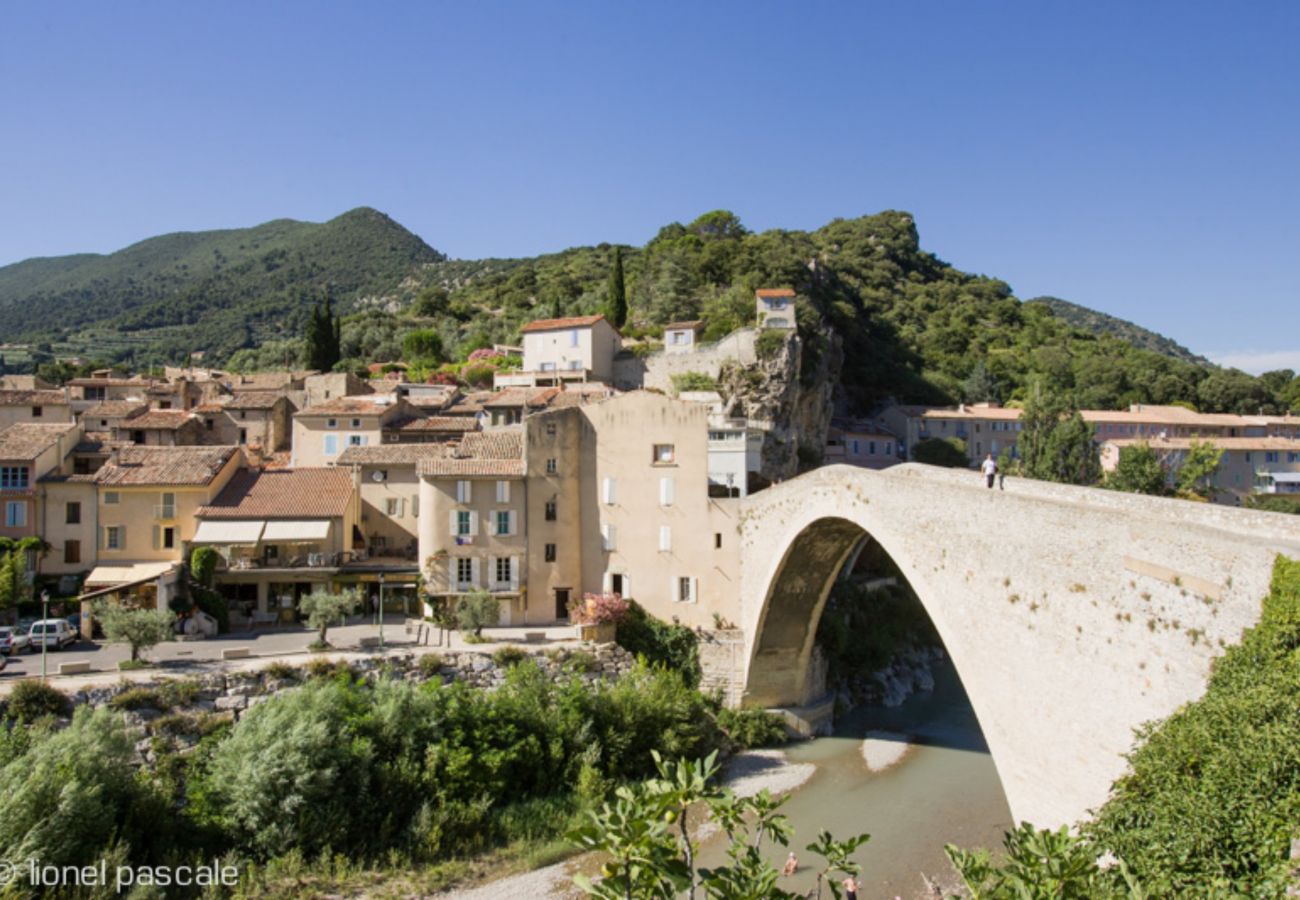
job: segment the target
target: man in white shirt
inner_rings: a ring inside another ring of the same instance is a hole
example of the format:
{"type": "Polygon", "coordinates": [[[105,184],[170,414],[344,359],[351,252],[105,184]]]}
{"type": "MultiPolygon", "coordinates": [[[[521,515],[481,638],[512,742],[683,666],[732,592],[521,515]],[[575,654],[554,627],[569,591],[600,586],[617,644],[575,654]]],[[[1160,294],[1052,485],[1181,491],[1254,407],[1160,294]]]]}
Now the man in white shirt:
{"type": "Polygon", "coordinates": [[[987,487],[993,489],[996,476],[998,471],[998,467],[991,453],[989,453],[980,468],[986,479],[987,487]]]}

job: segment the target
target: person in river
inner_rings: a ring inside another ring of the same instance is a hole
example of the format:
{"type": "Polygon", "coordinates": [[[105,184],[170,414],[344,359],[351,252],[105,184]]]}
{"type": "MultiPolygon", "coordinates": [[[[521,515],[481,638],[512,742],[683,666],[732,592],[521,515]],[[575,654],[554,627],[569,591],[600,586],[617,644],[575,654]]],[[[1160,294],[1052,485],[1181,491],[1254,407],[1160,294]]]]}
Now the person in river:
{"type": "Polygon", "coordinates": [[[857,893],[859,889],[859,884],[854,876],[850,875],[842,880],[842,885],[845,891],[846,900],[857,900],[857,893]]]}
{"type": "Polygon", "coordinates": [[[987,487],[991,490],[994,486],[995,478],[998,472],[998,466],[991,453],[989,453],[980,468],[986,479],[987,487]]]}
{"type": "Polygon", "coordinates": [[[787,876],[793,875],[798,870],[798,861],[795,853],[790,851],[786,861],[782,870],[782,875],[787,876]]]}

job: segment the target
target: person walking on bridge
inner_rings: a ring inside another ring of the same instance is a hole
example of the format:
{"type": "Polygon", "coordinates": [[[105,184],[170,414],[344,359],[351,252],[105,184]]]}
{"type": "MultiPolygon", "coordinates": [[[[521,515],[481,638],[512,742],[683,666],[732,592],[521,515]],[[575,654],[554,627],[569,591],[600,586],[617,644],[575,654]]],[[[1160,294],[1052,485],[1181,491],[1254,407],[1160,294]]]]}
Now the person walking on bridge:
{"type": "Polygon", "coordinates": [[[998,466],[991,453],[986,456],[986,458],[980,468],[982,473],[985,477],[987,486],[990,490],[994,487],[995,479],[998,472],[998,466]]]}

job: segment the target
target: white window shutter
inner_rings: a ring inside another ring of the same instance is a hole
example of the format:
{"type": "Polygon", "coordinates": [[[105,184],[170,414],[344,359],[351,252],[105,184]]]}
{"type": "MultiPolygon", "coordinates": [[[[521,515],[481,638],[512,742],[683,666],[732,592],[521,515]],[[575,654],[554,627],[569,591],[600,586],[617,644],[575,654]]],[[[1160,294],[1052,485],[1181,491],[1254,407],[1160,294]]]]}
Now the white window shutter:
{"type": "Polygon", "coordinates": [[[607,571],[604,574],[603,578],[602,593],[610,593],[612,589],[612,573],[607,571]]]}
{"type": "Polygon", "coordinates": [[[119,534],[119,550],[125,550],[127,546],[127,534],[125,525],[118,526],[119,534]]]}
{"type": "Polygon", "coordinates": [[[691,591],[690,602],[699,602],[699,593],[698,578],[693,576],[690,580],[690,589],[691,591]]]}
{"type": "Polygon", "coordinates": [[[662,525],[659,529],[659,550],[664,553],[672,550],[672,542],[671,527],[667,525],[662,525]]]}
{"type": "Polygon", "coordinates": [[[508,534],[513,536],[518,534],[517,523],[517,512],[511,509],[508,513],[508,534]]]}
{"type": "Polygon", "coordinates": [[[608,551],[612,551],[616,549],[616,529],[614,525],[608,523],[602,526],[602,535],[604,539],[604,549],[608,551]]]}
{"type": "Polygon", "coordinates": [[[400,519],[405,516],[405,504],[406,502],[404,498],[399,498],[398,501],[397,515],[400,519]]]}
{"type": "Polygon", "coordinates": [[[509,560],[510,572],[510,590],[516,593],[519,589],[520,578],[519,575],[519,557],[513,556],[509,560]]]}
{"type": "Polygon", "coordinates": [[[510,485],[508,481],[496,481],[496,499],[498,503],[510,503],[510,485]]]}
{"type": "Polygon", "coordinates": [[[475,535],[479,534],[479,514],[475,511],[470,511],[469,515],[470,517],[470,534],[475,535]]]}
{"type": "Polygon", "coordinates": [[[157,550],[161,548],[161,531],[160,526],[154,525],[152,528],[152,534],[151,538],[152,544],[152,549],[157,550]]]}
{"type": "Polygon", "coordinates": [[[449,512],[449,534],[455,537],[458,533],[457,511],[453,510],[449,512]]]}
{"type": "Polygon", "coordinates": [[[631,597],[632,595],[630,587],[630,576],[625,573],[622,579],[623,584],[622,597],[627,598],[631,597]]]}
{"type": "Polygon", "coordinates": [[[615,482],[613,478],[605,477],[602,483],[602,502],[607,505],[613,505],[615,502],[615,482]]]}
{"type": "Polygon", "coordinates": [[[675,490],[674,478],[670,477],[660,477],[660,505],[665,506],[672,506],[674,502],[675,490]]]}
{"type": "Polygon", "coordinates": [[[411,513],[413,517],[419,517],[419,499],[418,495],[412,495],[410,499],[411,513]]]}
{"type": "Polygon", "coordinates": [[[471,559],[471,577],[470,582],[472,587],[478,587],[480,583],[479,579],[480,569],[480,559],[475,557],[471,559]]]}
{"type": "Polygon", "coordinates": [[[670,587],[669,596],[672,602],[681,602],[682,598],[679,591],[680,583],[680,579],[673,575],[670,579],[670,587]]]}

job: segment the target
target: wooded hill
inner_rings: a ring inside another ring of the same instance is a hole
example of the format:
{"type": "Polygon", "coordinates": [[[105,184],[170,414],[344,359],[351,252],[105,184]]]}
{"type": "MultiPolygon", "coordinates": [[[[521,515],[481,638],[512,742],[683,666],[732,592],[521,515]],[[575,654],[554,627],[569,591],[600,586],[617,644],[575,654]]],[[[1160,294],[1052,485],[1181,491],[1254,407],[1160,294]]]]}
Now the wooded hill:
{"type": "MultiPolygon", "coordinates": [[[[1128,323],[1059,300],[1022,303],[1002,280],[959,271],[923,248],[912,216],[899,210],[832,222],[814,231],[749,232],[731,212],[714,211],[685,224],[668,224],[643,247],[618,247],[626,275],[627,337],[654,337],[665,322],[702,317],[710,340],[752,322],[755,288],[792,285],[800,294],[797,319],[811,355],[835,332],[844,347],[843,392],[848,410],[863,411],[886,397],[923,402],[1017,400],[1036,377],[1053,390],[1072,391],[1081,406],[1106,409],[1134,402],[1190,402],[1202,409],[1244,412],[1300,407],[1300,382],[1288,371],[1258,378],[1209,365],[1172,341],[1128,323]]],[[[27,261],[0,270],[0,331],[8,339],[42,339],[54,350],[122,357],[134,341],[138,361],[181,360],[190,349],[248,368],[281,365],[301,352],[300,335],[312,305],[328,295],[343,314],[341,365],[398,359],[404,337],[414,330],[437,332],[444,355],[454,360],[493,342],[517,342],[520,325],[536,318],[599,312],[607,308],[615,246],[603,244],[525,259],[449,260],[380,212],[360,208],[321,225],[279,220],[253,229],[164,236],[113,254],[27,261]]]]}

